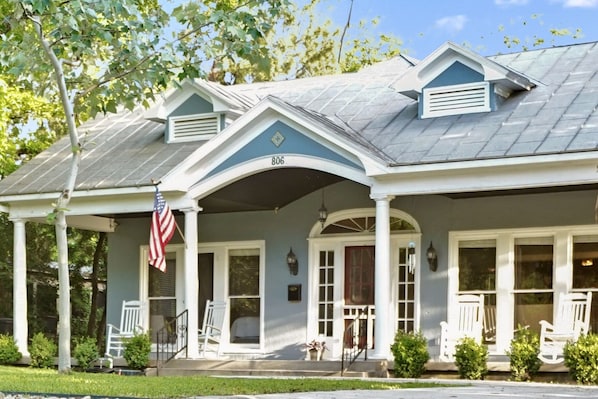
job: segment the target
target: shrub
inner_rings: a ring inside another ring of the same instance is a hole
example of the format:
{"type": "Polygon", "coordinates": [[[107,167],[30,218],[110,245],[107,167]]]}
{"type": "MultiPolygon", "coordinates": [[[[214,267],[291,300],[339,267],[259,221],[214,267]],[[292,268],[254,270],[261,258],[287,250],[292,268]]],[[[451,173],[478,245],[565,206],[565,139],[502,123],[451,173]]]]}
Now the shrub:
{"type": "Polygon", "coordinates": [[[395,336],[394,342],[391,346],[391,351],[394,357],[394,372],[396,377],[411,378],[417,378],[421,376],[425,370],[425,364],[430,358],[427,346],[427,341],[421,332],[412,332],[406,333],[399,330],[395,336]]]}
{"type": "Polygon", "coordinates": [[[49,368],[54,366],[54,361],[57,351],[57,345],[42,333],[38,332],[32,337],[31,344],[29,349],[30,353],[30,366],[37,368],[49,368]]]}
{"type": "Polygon", "coordinates": [[[136,334],[132,337],[126,339],[124,352],[123,356],[127,362],[128,366],[134,369],[142,369],[148,366],[149,362],[149,357],[151,350],[151,342],[149,333],[143,333],[139,334],[136,334]]]}
{"type": "Polygon", "coordinates": [[[488,350],[486,346],[469,337],[466,337],[459,341],[460,342],[456,345],[455,358],[455,363],[458,369],[459,374],[461,378],[472,380],[483,379],[488,372],[487,366],[488,350]]]}
{"type": "Polygon", "coordinates": [[[94,338],[86,337],[81,337],[76,339],[75,346],[73,354],[78,363],[79,367],[86,369],[90,367],[99,357],[99,352],[94,338]]]}
{"type": "Polygon", "coordinates": [[[564,348],[564,363],[569,369],[569,373],[574,380],[582,384],[598,384],[598,335],[594,334],[589,334],[584,336],[580,336],[576,342],[568,342],[564,348]]]}
{"type": "Polygon", "coordinates": [[[0,334],[0,364],[10,364],[14,363],[18,361],[22,358],[22,354],[19,351],[15,341],[13,337],[7,334],[0,334]]]}
{"type": "Polygon", "coordinates": [[[528,329],[527,327],[519,326],[511,343],[510,350],[506,352],[510,359],[510,370],[512,378],[516,381],[530,381],[533,375],[538,372],[542,363],[538,356],[540,351],[539,336],[536,332],[528,329]]]}

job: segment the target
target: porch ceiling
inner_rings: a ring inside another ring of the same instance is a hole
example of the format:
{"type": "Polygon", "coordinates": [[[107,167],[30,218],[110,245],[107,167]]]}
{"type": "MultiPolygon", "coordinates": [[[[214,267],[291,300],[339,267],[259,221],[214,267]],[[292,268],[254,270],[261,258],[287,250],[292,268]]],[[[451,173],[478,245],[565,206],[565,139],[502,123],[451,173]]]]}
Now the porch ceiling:
{"type": "Polygon", "coordinates": [[[200,200],[199,204],[203,209],[203,213],[215,213],[245,211],[270,210],[279,209],[300,198],[314,191],[343,180],[343,178],[332,174],[315,170],[299,168],[282,168],[259,173],[239,180],[227,186],[200,200]]]}

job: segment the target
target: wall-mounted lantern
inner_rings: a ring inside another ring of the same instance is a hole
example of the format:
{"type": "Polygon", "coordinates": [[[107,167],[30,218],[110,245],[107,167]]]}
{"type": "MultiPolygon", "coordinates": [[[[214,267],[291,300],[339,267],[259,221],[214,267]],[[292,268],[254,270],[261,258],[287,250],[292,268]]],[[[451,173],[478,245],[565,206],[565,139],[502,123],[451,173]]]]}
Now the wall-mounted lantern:
{"type": "Polygon", "coordinates": [[[290,274],[293,275],[297,275],[298,273],[298,260],[291,247],[289,252],[286,257],[286,262],[289,268],[290,274]]]}

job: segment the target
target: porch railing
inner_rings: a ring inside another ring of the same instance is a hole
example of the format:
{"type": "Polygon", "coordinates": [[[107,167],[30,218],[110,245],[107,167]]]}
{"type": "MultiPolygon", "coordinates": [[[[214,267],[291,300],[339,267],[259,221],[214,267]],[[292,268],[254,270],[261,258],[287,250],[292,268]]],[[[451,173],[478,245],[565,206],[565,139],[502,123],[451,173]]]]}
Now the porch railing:
{"type": "Polygon", "coordinates": [[[157,367],[159,368],[178,354],[184,350],[187,351],[188,337],[187,331],[188,321],[188,311],[187,309],[165,324],[164,327],[157,331],[156,335],[157,353],[157,367]]]}
{"type": "Polygon", "coordinates": [[[344,331],[342,345],[341,370],[341,376],[349,368],[362,353],[364,353],[364,360],[367,360],[368,343],[369,319],[370,319],[369,314],[370,313],[369,306],[360,309],[359,310],[356,316],[346,327],[344,331]]]}

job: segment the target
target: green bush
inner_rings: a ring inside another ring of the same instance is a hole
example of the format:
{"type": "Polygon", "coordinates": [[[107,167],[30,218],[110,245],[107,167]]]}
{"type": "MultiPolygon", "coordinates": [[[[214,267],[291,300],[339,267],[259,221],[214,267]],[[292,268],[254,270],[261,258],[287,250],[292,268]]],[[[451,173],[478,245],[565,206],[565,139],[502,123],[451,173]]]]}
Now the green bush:
{"type": "Polygon", "coordinates": [[[123,356],[127,362],[128,366],[134,369],[143,369],[149,365],[149,357],[151,350],[151,342],[149,333],[142,333],[140,334],[135,334],[133,337],[126,339],[124,352],[123,356]]]}
{"type": "Polygon", "coordinates": [[[582,384],[598,384],[598,335],[594,334],[589,334],[581,337],[575,342],[568,342],[564,348],[564,363],[569,369],[569,373],[574,380],[582,384]]]}
{"type": "Polygon", "coordinates": [[[465,379],[474,380],[483,379],[488,372],[487,366],[488,350],[486,346],[469,337],[467,337],[460,340],[456,346],[455,357],[455,361],[460,377],[465,379]]]}
{"type": "Polygon", "coordinates": [[[75,340],[75,347],[73,353],[73,355],[77,361],[79,366],[83,369],[89,368],[99,357],[99,352],[94,338],[86,337],[81,337],[75,340]]]}
{"type": "Polygon", "coordinates": [[[427,341],[421,332],[412,332],[406,333],[399,330],[395,336],[394,342],[391,346],[391,351],[394,357],[394,373],[396,377],[411,378],[419,378],[424,372],[426,363],[430,358],[427,346],[427,341]]]}
{"type": "Polygon", "coordinates": [[[57,345],[42,333],[38,331],[32,338],[29,350],[30,354],[30,366],[36,368],[49,368],[54,366],[54,359],[57,353],[57,345]]]}
{"type": "Polygon", "coordinates": [[[22,358],[22,354],[19,351],[15,341],[13,337],[7,334],[0,334],[0,364],[6,365],[14,363],[18,361],[22,358]]]}
{"type": "Polygon", "coordinates": [[[526,327],[519,326],[515,333],[514,337],[511,341],[510,350],[506,352],[510,359],[510,370],[512,378],[516,381],[531,381],[533,375],[539,371],[542,362],[538,357],[540,350],[539,335],[526,327]]]}

